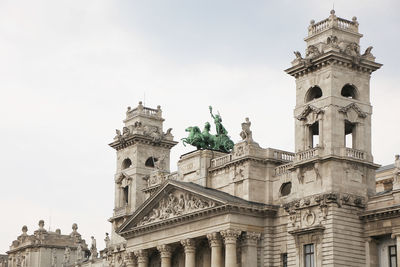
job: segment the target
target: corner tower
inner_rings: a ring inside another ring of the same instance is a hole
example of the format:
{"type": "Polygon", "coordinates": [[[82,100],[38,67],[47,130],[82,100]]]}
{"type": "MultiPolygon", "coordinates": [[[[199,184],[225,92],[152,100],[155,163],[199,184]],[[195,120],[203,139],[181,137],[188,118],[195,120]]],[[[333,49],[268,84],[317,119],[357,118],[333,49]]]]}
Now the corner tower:
{"type": "Polygon", "coordinates": [[[127,217],[135,211],[145,200],[145,194],[143,190],[146,186],[150,174],[155,171],[166,173],[170,172],[170,149],[178,143],[173,140],[171,132],[171,128],[164,132],[163,125],[162,111],[159,105],[156,109],[144,107],[141,101],[138,106],[132,110],[129,106],[126,115],[126,119],[123,121],[125,125],[121,131],[116,129],[116,135],[113,142],[108,144],[117,151],[117,160],[116,173],[114,178],[115,182],[115,202],[113,216],[109,220],[113,225],[111,242],[115,244],[124,240],[115,234],[115,229],[119,227],[127,217]]]}
{"type": "Polygon", "coordinates": [[[300,183],[310,179],[305,173],[310,163],[314,171],[315,180],[321,176],[323,188],[317,187],[314,191],[332,191],[345,192],[364,196],[374,194],[375,190],[374,171],[377,166],[373,162],[371,151],[371,125],[372,107],[370,101],[370,77],[372,72],[378,69],[383,65],[375,62],[375,58],[371,52],[372,47],[368,47],[361,55],[359,41],[362,36],[359,32],[357,18],[353,17],[351,21],[337,17],[333,9],[328,18],[317,23],[312,20],[308,28],[308,35],[305,39],[307,46],[304,59],[299,51],[294,53],[296,57],[291,66],[286,72],[296,78],[296,106],[294,111],[295,121],[295,146],[296,158],[294,164],[300,183]]]}

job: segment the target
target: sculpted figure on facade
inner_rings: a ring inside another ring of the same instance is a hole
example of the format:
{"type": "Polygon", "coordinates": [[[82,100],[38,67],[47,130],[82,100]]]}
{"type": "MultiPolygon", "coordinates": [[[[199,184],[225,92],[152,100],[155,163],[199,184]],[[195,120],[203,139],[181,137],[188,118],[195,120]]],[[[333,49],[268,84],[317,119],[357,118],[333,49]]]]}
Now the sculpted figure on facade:
{"type": "Polygon", "coordinates": [[[92,235],[91,238],[91,243],[92,241],[90,250],[91,254],[91,258],[94,259],[92,258],[97,258],[98,254],[97,249],[96,240],[92,235]]]}
{"type": "Polygon", "coordinates": [[[82,245],[83,244],[79,243],[76,251],[76,257],[78,262],[82,261],[84,258],[82,245]]]}
{"type": "Polygon", "coordinates": [[[201,199],[189,193],[170,193],[168,196],[160,200],[159,204],[146,216],[137,224],[139,226],[162,220],[163,220],[199,210],[215,206],[215,202],[201,199]]]}
{"type": "Polygon", "coordinates": [[[248,117],[246,117],[244,122],[241,124],[242,128],[240,135],[242,139],[243,140],[244,140],[248,143],[249,143],[253,142],[252,133],[251,129],[250,131],[251,122],[250,122],[248,117]]]}
{"type": "Polygon", "coordinates": [[[105,243],[105,247],[108,248],[109,248],[110,244],[110,238],[108,233],[104,233],[106,234],[105,240],[104,238],[105,243]]]}

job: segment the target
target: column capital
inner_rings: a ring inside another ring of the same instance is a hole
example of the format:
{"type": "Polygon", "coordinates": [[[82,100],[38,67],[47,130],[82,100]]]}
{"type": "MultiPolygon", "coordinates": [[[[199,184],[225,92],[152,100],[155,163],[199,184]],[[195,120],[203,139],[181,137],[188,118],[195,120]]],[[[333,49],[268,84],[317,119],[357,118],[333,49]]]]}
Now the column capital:
{"type": "Polygon", "coordinates": [[[144,249],[140,249],[142,250],[135,251],[134,253],[137,258],[138,263],[147,263],[148,261],[148,251],[144,249]]]}
{"type": "Polygon", "coordinates": [[[244,232],[241,237],[242,244],[245,245],[251,245],[256,246],[261,237],[261,233],[255,232],[244,232]]]}
{"type": "Polygon", "coordinates": [[[221,236],[219,232],[215,232],[213,233],[207,234],[207,237],[209,241],[211,247],[221,247],[222,245],[222,240],[221,236]]]}
{"type": "Polygon", "coordinates": [[[184,248],[185,253],[192,252],[194,252],[196,249],[196,243],[194,239],[189,238],[187,239],[181,240],[180,242],[184,248]]]}
{"type": "Polygon", "coordinates": [[[230,243],[236,243],[237,239],[240,235],[242,231],[241,230],[233,229],[226,229],[228,230],[223,230],[220,232],[225,242],[225,244],[230,243]]]}
{"type": "Polygon", "coordinates": [[[170,258],[172,255],[172,247],[170,245],[166,244],[158,246],[157,247],[158,251],[160,252],[161,258],[170,258]]]}

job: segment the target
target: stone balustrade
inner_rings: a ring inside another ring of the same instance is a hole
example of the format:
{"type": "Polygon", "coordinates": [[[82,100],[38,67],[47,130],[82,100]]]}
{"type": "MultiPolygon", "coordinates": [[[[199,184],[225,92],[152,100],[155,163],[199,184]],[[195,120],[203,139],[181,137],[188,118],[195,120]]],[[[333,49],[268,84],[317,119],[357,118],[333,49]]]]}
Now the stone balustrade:
{"type": "Polygon", "coordinates": [[[290,169],[293,165],[292,161],[291,163],[286,163],[288,164],[281,165],[275,168],[275,176],[278,176],[283,174],[289,172],[289,167],[290,169]]]}
{"type": "Polygon", "coordinates": [[[142,106],[142,102],[139,102],[139,104],[136,108],[132,109],[131,110],[129,106],[127,113],[126,111],[127,119],[140,115],[145,115],[149,116],[160,117],[161,119],[162,114],[161,107],[159,106],[155,109],[150,108],[142,106]]]}
{"type": "Polygon", "coordinates": [[[273,154],[273,158],[284,161],[293,161],[296,154],[289,152],[275,149],[271,149],[273,154]]]}
{"type": "MultiPolygon", "coordinates": [[[[245,155],[249,155],[249,154],[256,157],[263,157],[266,159],[273,159],[285,162],[290,162],[294,160],[295,156],[295,154],[293,153],[281,150],[269,148],[267,148],[260,154],[252,155],[254,154],[249,153],[241,155],[240,157],[242,157],[245,155]]],[[[235,158],[232,154],[228,154],[211,160],[211,168],[222,166],[225,164],[237,159],[239,157],[235,156],[235,158]]]]}
{"type": "Polygon", "coordinates": [[[342,156],[346,157],[351,158],[362,160],[365,160],[366,158],[366,152],[364,151],[359,150],[351,148],[344,148],[342,151],[342,156]]]}
{"type": "Polygon", "coordinates": [[[257,250],[258,242],[261,237],[261,233],[251,232],[246,232],[236,229],[227,229],[210,233],[200,237],[183,239],[176,243],[168,244],[161,244],[154,248],[137,249],[136,251],[128,253],[128,267],[134,266],[145,267],[149,267],[150,262],[155,262],[152,257],[158,257],[162,267],[172,267],[172,258],[175,252],[179,247],[183,247],[185,267],[196,267],[196,254],[200,251],[195,248],[200,245],[204,247],[204,241],[208,240],[211,252],[211,257],[210,262],[206,263],[208,266],[219,267],[230,267],[239,265],[238,260],[237,253],[241,253],[240,257],[242,260],[241,266],[252,267],[257,267],[257,250]],[[237,250],[239,244],[242,250],[237,250]],[[159,253],[151,253],[156,250],[159,253]]]}
{"type": "Polygon", "coordinates": [[[296,153],[296,161],[303,161],[311,159],[319,156],[320,153],[319,152],[321,148],[322,147],[317,147],[296,153]]]}
{"type": "Polygon", "coordinates": [[[312,20],[308,29],[308,35],[310,36],[321,32],[327,29],[331,28],[336,27],[343,30],[355,32],[358,32],[358,25],[357,18],[353,17],[352,21],[347,20],[336,16],[334,11],[332,9],[330,17],[321,21],[316,23],[312,20]]]}
{"type": "Polygon", "coordinates": [[[221,166],[231,161],[232,159],[232,154],[227,154],[229,155],[225,155],[221,157],[217,158],[211,160],[211,166],[212,168],[216,167],[221,166]]]}

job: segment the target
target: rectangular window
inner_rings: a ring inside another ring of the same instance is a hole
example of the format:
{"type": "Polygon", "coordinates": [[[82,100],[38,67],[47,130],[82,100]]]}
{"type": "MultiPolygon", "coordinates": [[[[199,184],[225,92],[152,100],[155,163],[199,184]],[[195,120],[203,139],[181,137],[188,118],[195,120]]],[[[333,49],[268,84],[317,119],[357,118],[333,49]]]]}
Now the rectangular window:
{"type": "Polygon", "coordinates": [[[394,246],[390,246],[388,247],[389,249],[389,257],[390,267],[397,267],[397,248],[395,244],[394,246]]]}
{"type": "Polygon", "coordinates": [[[288,255],[287,253],[283,253],[282,255],[281,253],[281,257],[282,265],[283,267],[287,267],[288,265],[287,266],[288,260],[288,255]]]}
{"type": "Polygon", "coordinates": [[[314,262],[314,244],[308,244],[304,245],[304,267],[315,267],[314,262]]]}
{"type": "Polygon", "coordinates": [[[124,204],[129,204],[129,186],[124,186],[126,187],[123,187],[124,200],[124,204]]]}

